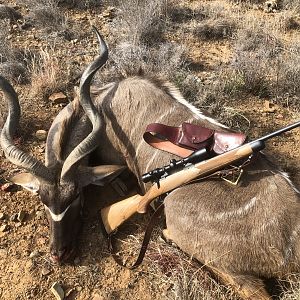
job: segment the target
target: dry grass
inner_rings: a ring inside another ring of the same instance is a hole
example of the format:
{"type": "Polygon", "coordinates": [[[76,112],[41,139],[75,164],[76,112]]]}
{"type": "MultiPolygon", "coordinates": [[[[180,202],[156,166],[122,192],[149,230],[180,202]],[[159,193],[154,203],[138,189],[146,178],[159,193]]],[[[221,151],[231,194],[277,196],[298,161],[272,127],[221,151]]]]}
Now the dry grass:
{"type": "Polygon", "coordinates": [[[275,74],[276,74],[274,88],[274,93],[278,98],[284,95],[290,98],[295,96],[299,98],[300,86],[300,80],[299,76],[300,72],[300,48],[297,42],[284,49],[279,58],[276,65],[275,74]]]}
{"type": "Polygon", "coordinates": [[[206,18],[207,16],[203,10],[202,8],[198,9],[194,9],[194,10],[188,7],[184,6],[177,6],[175,2],[174,5],[170,5],[170,7],[168,7],[168,16],[171,22],[173,22],[175,26],[176,25],[188,22],[196,19],[196,20],[200,21],[206,18]]]}
{"type": "Polygon", "coordinates": [[[264,97],[271,95],[272,86],[271,77],[274,66],[283,47],[276,31],[271,26],[267,26],[265,22],[260,22],[251,18],[251,19],[246,20],[245,25],[236,32],[234,40],[234,52],[231,67],[227,74],[228,76],[225,89],[230,95],[236,95],[240,93],[249,93],[257,96],[264,97]]]}
{"type": "Polygon", "coordinates": [[[227,82],[226,91],[230,94],[236,95],[241,92],[249,93],[261,97],[266,97],[270,95],[270,89],[268,80],[267,75],[269,70],[269,61],[268,57],[265,52],[262,50],[258,52],[251,52],[237,51],[235,54],[235,59],[232,65],[233,69],[233,73],[231,76],[229,81],[227,82]]]}
{"type": "Polygon", "coordinates": [[[190,21],[190,26],[192,29],[192,34],[196,37],[202,40],[216,40],[230,38],[235,31],[237,27],[237,23],[239,20],[238,15],[239,7],[229,7],[224,5],[224,3],[210,2],[202,2],[199,6],[193,15],[193,17],[190,21]]]}
{"type": "Polygon", "coordinates": [[[50,49],[41,49],[39,54],[34,56],[31,62],[30,68],[31,76],[31,95],[40,99],[44,99],[48,97],[51,93],[59,91],[64,91],[69,83],[70,79],[70,71],[64,61],[56,57],[54,52],[50,49]]]}
{"type": "Polygon", "coordinates": [[[234,54],[230,70],[228,71],[227,76],[225,91],[231,95],[238,95],[241,93],[249,93],[261,97],[274,97],[283,104],[282,98],[289,102],[287,99],[295,99],[299,96],[299,89],[300,83],[299,79],[300,51],[297,42],[293,42],[289,44],[281,38],[282,34],[280,30],[281,23],[272,23],[260,22],[252,20],[253,22],[247,23],[240,29],[237,32],[234,43],[234,54]]]}
{"type": "Polygon", "coordinates": [[[88,9],[95,8],[99,7],[103,5],[103,1],[99,0],[58,0],[58,4],[61,6],[66,6],[70,8],[88,9]]]}
{"type": "Polygon", "coordinates": [[[28,77],[29,79],[28,73],[26,68],[22,63],[15,61],[10,61],[0,64],[0,74],[10,81],[13,81],[17,83],[23,84],[28,82],[28,77]]]}
{"type": "Polygon", "coordinates": [[[9,80],[15,83],[24,83],[28,82],[28,74],[25,63],[24,58],[25,54],[21,51],[16,49],[12,46],[10,41],[8,38],[10,34],[10,23],[6,20],[1,20],[0,23],[1,28],[0,35],[0,74],[9,80]]]}
{"type": "Polygon", "coordinates": [[[27,5],[30,10],[29,16],[28,16],[31,21],[34,25],[44,29],[49,32],[54,31],[65,31],[67,28],[67,18],[65,14],[61,10],[58,5],[58,0],[26,0],[27,5]]]}
{"type": "Polygon", "coordinates": [[[300,297],[300,281],[299,274],[289,275],[285,280],[281,280],[279,283],[283,292],[280,299],[283,300],[298,300],[300,297]]]}
{"type": "Polygon", "coordinates": [[[12,48],[7,38],[9,36],[10,30],[10,26],[8,21],[6,20],[1,20],[0,23],[1,28],[0,35],[0,63],[1,63],[5,62],[12,58],[12,48]]]}
{"type": "Polygon", "coordinates": [[[224,17],[225,18],[211,19],[205,20],[200,23],[194,30],[194,35],[199,38],[204,40],[221,39],[230,37],[233,33],[236,26],[234,22],[224,17]]]}
{"type": "Polygon", "coordinates": [[[119,9],[116,19],[113,24],[113,36],[110,36],[111,44],[116,41],[110,52],[110,58],[104,69],[99,73],[98,78],[102,83],[137,74],[164,78],[176,83],[187,98],[192,101],[196,100],[198,82],[194,81],[192,74],[188,69],[189,65],[186,55],[186,48],[183,43],[179,44],[175,42],[170,43],[164,41],[164,36],[172,26],[171,23],[182,17],[182,21],[191,19],[189,15],[191,13],[195,16],[200,16],[201,12],[199,11],[186,10],[183,17],[179,15],[184,8],[177,8],[174,0],[167,9],[167,0],[145,1],[129,0],[117,3],[119,9]]]}
{"type": "Polygon", "coordinates": [[[141,0],[128,0],[126,1],[119,1],[118,5],[121,12],[118,17],[116,26],[117,26],[116,33],[117,31],[119,36],[121,31],[126,38],[126,41],[133,45],[145,44],[150,45],[158,42],[162,40],[165,27],[166,10],[167,2],[166,0],[155,0],[151,1],[141,0]]]}
{"type": "Polygon", "coordinates": [[[153,244],[149,250],[147,262],[152,270],[157,273],[161,273],[165,275],[164,281],[170,285],[169,292],[166,296],[166,299],[183,300],[196,300],[200,299],[207,300],[222,300],[229,299],[233,300],[238,299],[233,293],[232,291],[226,288],[213,279],[208,271],[198,263],[192,260],[178,249],[165,243],[157,242],[153,242],[153,244]]]}
{"type": "Polygon", "coordinates": [[[156,48],[150,48],[143,46],[139,46],[135,47],[128,44],[124,44],[118,45],[115,53],[113,53],[112,58],[116,65],[122,75],[126,76],[136,74],[141,70],[149,76],[153,76],[155,74],[161,76],[170,77],[183,65],[184,61],[184,47],[176,44],[171,44],[167,43],[165,44],[161,44],[156,48]]]}
{"type": "Polygon", "coordinates": [[[278,27],[284,32],[282,33],[287,33],[292,30],[296,30],[299,29],[300,25],[300,20],[298,15],[296,11],[294,10],[284,10],[286,11],[282,11],[276,14],[274,22],[278,24],[278,27]]]}
{"type": "Polygon", "coordinates": [[[282,0],[280,4],[281,7],[286,10],[292,10],[298,13],[300,12],[300,1],[298,0],[282,0]]]}
{"type": "Polygon", "coordinates": [[[0,4],[0,20],[5,19],[12,21],[10,22],[15,21],[23,17],[22,16],[18,11],[17,11],[13,8],[12,7],[0,4]]]}
{"type": "MultiPolygon", "coordinates": [[[[146,254],[144,262],[147,266],[147,272],[154,275],[158,280],[161,292],[161,299],[176,300],[224,300],[228,299],[235,300],[240,299],[235,296],[231,290],[223,286],[213,279],[205,267],[190,258],[176,247],[166,243],[160,237],[161,231],[156,229],[154,232],[146,254]]],[[[137,256],[143,235],[141,226],[134,235],[126,235],[123,237],[121,233],[122,243],[119,239],[118,253],[122,259],[123,263],[131,264],[133,259],[137,256]]]]}
{"type": "MultiPolygon", "coordinates": [[[[288,44],[283,35],[290,31],[299,29],[299,21],[295,9],[283,11],[270,18],[258,18],[249,13],[245,14],[242,10],[243,6],[234,8],[230,14],[222,5],[216,6],[214,2],[207,4],[202,4],[197,13],[195,19],[184,18],[183,20],[195,24],[193,31],[194,36],[206,40],[227,39],[232,38],[233,53],[230,65],[222,65],[218,71],[220,76],[211,84],[204,87],[195,80],[193,94],[199,97],[197,103],[201,106],[205,107],[215,114],[220,115],[225,122],[231,124],[229,115],[223,109],[229,96],[238,98],[251,95],[276,98],[276,102],[287,103],[292,107],[298,107],[299,85],[298,79],[299,69],[299,51],[296,42],[288,44]]],[[[183,80],[179,84],[183,90],[188,80],[183,80]]]]}
{"type": "Polygon", "coordinates": [[[201,14],[198,13],[198,17],[194,18],[194,26],[193,35],[201,39],[208,40],[214,40],[223,39],[231,37],[236,29],[236,25],[237,19],[235,19],[230,15],[235,14],[235,11],[229,11],[228,8],[221,4],[211,3],[203,3],[200,9],[201,14]]]}

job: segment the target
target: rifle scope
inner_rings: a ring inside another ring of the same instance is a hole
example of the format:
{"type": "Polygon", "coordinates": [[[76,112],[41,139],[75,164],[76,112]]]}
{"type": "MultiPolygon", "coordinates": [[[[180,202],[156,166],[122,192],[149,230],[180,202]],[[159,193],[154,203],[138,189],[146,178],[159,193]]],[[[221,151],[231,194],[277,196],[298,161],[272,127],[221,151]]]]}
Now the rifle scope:
{"type": "Polygon", "coordinates": [[[170,175],[179,170],[184,168],[187,164],[194,164],[200,161],[204,160],[209,157],[209,153],[205,148],[203,149],[197,150],[187,157],[180,160],[171,159],[173,160],[171,160],[169,165],[164,166],[160,168],[155,169],[149,172],[142,175],[142,181],[145,183],[152,181],[150,182],[156,182],[160,180],[162,178],[166,176],[170,175]]]}

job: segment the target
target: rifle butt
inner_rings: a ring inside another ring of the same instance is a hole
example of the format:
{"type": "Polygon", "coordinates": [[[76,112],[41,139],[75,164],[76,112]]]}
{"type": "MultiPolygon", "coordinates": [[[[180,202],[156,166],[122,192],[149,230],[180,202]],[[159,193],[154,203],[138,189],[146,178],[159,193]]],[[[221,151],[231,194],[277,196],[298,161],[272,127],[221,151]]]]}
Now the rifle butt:
{"type": "Polygon", "coordinates": [[[101,215],[103,223],[104,226],[107,233],[109,234],[138,211],[139,203],[143,196],[139,195],[135,195],[133,196],[125,199],[119,202],[115,203],[110,206],[106,207],[101,210],[101,215]]]}

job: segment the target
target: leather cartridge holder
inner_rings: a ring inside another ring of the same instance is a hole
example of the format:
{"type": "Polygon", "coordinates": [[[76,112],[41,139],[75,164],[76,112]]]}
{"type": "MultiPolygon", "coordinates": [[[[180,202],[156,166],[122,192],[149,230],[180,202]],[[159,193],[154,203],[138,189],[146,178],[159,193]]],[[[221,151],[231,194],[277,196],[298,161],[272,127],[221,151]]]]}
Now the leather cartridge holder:
{"type": "Polygon", "coordinates": [[[174,127],[158,123],[153,123],[148,125],[143,136],[145,141],[149,144],[154,147],[174,154],[183,157],[190,155],[194,151],[205,148],[209,149],[217,154],[221,154],[237,147],[243,144],[246,138],[246,137],[243,133],[233,132],[221,132],[217,131],[197,125],[184,122],[180,127],[174,127]]]}

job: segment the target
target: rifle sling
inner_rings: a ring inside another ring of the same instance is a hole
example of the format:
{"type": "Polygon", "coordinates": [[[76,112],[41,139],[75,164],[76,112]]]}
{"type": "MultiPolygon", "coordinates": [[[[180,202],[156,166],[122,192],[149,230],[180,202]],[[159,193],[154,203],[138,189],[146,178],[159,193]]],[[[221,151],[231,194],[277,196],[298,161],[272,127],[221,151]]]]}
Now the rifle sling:
{"type": "Polygon", "coordinates": [[[190,155],[195,151],[202,149],[208,149],[216,154],[221,154],[242,145],[247,137],[241,132],[217,131],[198,125],[185,122],[178,127],[170,126],[158,123],[152,123],[147,126],[143,136],[144,140],[153,147],[176,155],[180,157],[186,157],[190,155]]]}
{"type": "Polygon", "coordinates": [[[150,241],[151,235],[155,225],[156,225],[158,219],[162,213],[164,208],[164,203],[162,202],[155,211],[151,217],[146,229],[143,240],[141,248],[138,256],[135,262],[130,266],[128,266],[122,262],[120,258],[116,253],[116,251],[114,243],[114,237],[112,237],[116,234],[114,233],[107,234],[109,250],[116,263],[121,266],[132,270],[136,268],[142,263],[150,241]]]}

